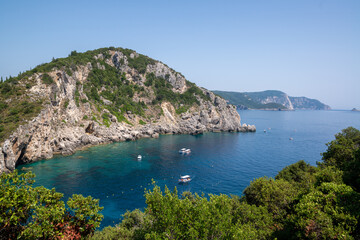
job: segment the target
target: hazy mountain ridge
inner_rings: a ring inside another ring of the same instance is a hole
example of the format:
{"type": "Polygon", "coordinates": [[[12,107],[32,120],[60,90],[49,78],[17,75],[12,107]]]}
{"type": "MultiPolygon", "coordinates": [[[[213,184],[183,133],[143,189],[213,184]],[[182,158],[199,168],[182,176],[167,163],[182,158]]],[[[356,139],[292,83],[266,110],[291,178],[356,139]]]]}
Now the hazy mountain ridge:
{"type": "Polygon", "coordinates": [[[66,58],[53,59],[50,63],[40,65],[33,69],[0,83],[0,144],[0,172],[14,170],[16,165],[51,157],[55,154],[73,154],[77,149],[87,146],[119,141],[132,140],[145,137],[157,137],[161,134],[197,134],[208,131],[255,131],[255,127],[240,123],[240,117],[234,106],[227,104],[225,100],[215,95],[211,91],[201,88],[186,80],[184,76],[160,62],[127,49],[109,47],[81,53],[74,51],[66,58]]]}
{"type": "Polygon", "coordinates": [[[330,110],[331,108],[327,105],[326,105],[315,99],[311,99],[306,97],[292,97],[281,91],[275,90],[270,90],[259,92],[235,92],[221,91],[215,90],[214,93],[222,97],[227,100],[231,104],[236,105],[240,109],[254,109],[291,110],[330,110]]]}

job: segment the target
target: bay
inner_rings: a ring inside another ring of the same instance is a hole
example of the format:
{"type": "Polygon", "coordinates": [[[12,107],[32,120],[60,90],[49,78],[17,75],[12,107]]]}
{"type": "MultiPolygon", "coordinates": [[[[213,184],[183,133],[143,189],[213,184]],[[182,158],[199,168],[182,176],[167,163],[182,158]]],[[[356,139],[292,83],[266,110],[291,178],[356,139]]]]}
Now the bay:
{"type": "Polygon", "coordinates": [[[73,194],[89,195],[100,200],[100,205],[104,206],[102,227],[118,223],[121,216],[126,210],[141,209],[145,208],[144,188],[151,189],[153,179],[162,189],[165,185],[172,190],[176,186],[179,192],[188,191],[199,193],[228,194],[240,195],[253,179],[264,176],[274,177],[282,168],[301,159],[313,165],[322,159],[320,153],[326,150],[326,143],[334,139],[334,135],[350,125],[360,129],[360,113],[348,111],[239,111],[243,122],[256,125],[258,131],[254,133],[208,133],[196,136],[186,135],[171,135],[161,136],[157,139],[142,139],[131,142],[124,142],[92,147],[67,157],[57,156],[50,160],[44,160],[27,165],[36,175],[36,186],[55,187],[57,191],[63,193],[65,200],[73,194]],[[193,179],[189,184],[183,185],[178,184],[179,175],[190,174],[193,179]],[[183,147],[189,148],[193,151],[187,155],[183,155],[178,152],[183,147]],[[143,156],[141,161],[136,160],[139,154],[143,156]]]}

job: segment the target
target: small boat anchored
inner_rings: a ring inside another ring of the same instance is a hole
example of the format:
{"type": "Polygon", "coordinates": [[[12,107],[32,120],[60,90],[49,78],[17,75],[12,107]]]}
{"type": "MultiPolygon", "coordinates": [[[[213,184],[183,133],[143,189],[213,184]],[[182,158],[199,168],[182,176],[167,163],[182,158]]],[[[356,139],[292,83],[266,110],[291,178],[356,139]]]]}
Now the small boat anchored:
{"type": "Polygon", "coordinates": [[[142,156],[140,155],[138,155],[137,158],[138,161],[141,161],[142,160],[142,156]]]}
{"type": "Polygon", "coordinates": [[[183,148],[179,150],[179,153],[183,154],[187,154],[191,152],[191,149],[190,149],[183,148]]]}
{"type": "Polygon", "coordinates": [[[179,181],[178,179],[179,184],[187,183],[191,181],[191,179],[190,175],[183,175],[185,176],[180,176],[179,181]]]}

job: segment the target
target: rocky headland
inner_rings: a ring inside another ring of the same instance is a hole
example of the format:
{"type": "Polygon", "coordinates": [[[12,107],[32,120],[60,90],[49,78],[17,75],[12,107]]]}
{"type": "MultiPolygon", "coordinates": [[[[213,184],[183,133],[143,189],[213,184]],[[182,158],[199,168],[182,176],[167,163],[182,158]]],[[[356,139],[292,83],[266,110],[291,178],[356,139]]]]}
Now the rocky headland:
{"type": "Polygon", "coordinates": [[[216,94],[226,99],[229,103],[234,105],[238,107],[238,109],[244,110],[248,109],[269,110],[331,110],[330,106],[323,103],[318,100],[305,97],[292,97],[281,91],[275,90],[266,90],[268,91],[256,92],[239,92],[217,91],[212,91],[216,94]]]}
{"type": "Polygon", "coordinates": [[[175,71],[164,64],[128,49],[110,47],[82,53],[73,52],[66,58],[55,59],[49,63],[40,65],[33,69],[21,74],[17,77],[8,79],[0,84],[0,108],[1,112],[0,131],[0,172],[12,171],[18,165],[51,158],[56,154],[69,155],[84,147],[114,142],[132,140],[143,138],[156,138],[161,134],[199,134],[205,132],[216,132],[225,131],[236,132],[257,131],[254,125],[241,124],[239,115],[234,105],[229,105],[224,99],[203,88],[198,87],[193,83],[187,81],[183,75],[175,71]]]}

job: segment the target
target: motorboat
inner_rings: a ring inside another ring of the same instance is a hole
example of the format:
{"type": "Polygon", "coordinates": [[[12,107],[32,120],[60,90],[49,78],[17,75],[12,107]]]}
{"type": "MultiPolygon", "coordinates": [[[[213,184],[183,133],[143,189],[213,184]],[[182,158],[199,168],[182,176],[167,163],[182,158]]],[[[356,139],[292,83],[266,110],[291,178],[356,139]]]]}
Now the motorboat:
{"type": "Polygon", "coordinates": [[[191,179],[190,175],[183,175],[185,176],[180,176],[179,181],[178,179],[179,184],[187,183],[191,181],[191,179]]]}
{"type": "Polygon", "coordinates": [[[183,148],[179,150],[179,153],[185,153],[186,149],[187,148],[183,148]]]}
{"type": "Polygon", "coordinates": [[[142,156],[140,155],[138,155],[137,158],[138,161],[141,161],[142,160],[142,156]]]}
{"type": "Polygon", "coordinates": [[[190,149],[183,148],[179,150],[179,153],[183,154],[187,154],[191,152],[191,149],[190,149]]]}

